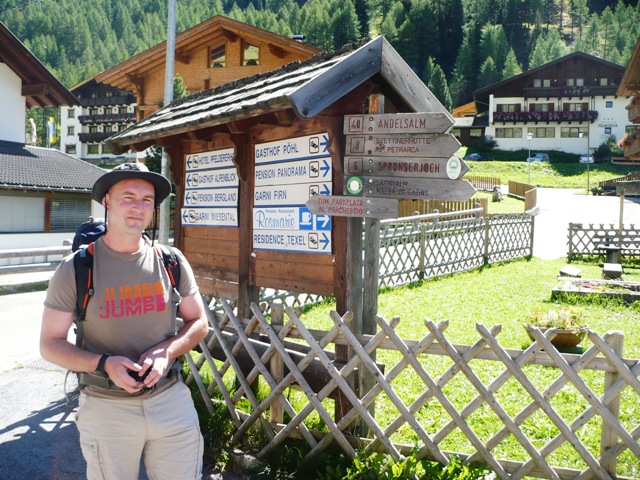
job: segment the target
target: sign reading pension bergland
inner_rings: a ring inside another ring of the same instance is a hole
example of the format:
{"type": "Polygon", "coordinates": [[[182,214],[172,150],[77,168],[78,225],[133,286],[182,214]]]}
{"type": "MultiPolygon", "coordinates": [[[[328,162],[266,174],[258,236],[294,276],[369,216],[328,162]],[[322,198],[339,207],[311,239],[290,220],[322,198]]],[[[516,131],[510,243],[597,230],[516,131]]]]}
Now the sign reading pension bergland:
{"type": "Polygon", "coordinates": [[[185,160],[185,178],[183,206],[181,213],[182,225],[189,226],[238,227],[238,194],[239,180],[236,167],[233,161],[235,153],[233,148],[219,150],[186,155],[185,160]]]}
{"type": "Polygon", "coordinates": [[[255,145],[254,201],[253,216],[253,248],[257,250],[267,250],[330,254],[332,250],[331,235],[331,218],[326,215],[314,215],[304,204],[313,196],[331,195],[332,189],[332,178],[333,172],[331,155],[328,150],[329,138],[327,133],[316,134],[280,140],[255,145]]]}

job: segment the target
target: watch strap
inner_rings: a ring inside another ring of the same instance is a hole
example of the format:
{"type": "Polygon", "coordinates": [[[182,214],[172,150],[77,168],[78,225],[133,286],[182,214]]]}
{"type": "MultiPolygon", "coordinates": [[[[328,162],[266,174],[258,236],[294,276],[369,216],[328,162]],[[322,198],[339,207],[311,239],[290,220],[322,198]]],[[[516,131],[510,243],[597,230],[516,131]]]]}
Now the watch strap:
{"type": "Polygon", "coordinates": [[[105,366],[107,358],[109,358],[110,354],[104,354],[100,357],[95,373],[96,373],[108,379],[108,375],[105,370],[105,366]]]}

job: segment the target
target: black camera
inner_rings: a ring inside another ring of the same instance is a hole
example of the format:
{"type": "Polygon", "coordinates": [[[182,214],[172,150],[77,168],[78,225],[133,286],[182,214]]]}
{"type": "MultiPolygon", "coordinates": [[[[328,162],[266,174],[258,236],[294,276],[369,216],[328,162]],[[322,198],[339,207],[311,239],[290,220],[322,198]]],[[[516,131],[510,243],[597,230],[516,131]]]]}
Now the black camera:
{"type": "Polygon", "coordinates": [[[149,368],[141,377],[139,373],[139,372],[134,371],[130,370],[128,371],[130,376],[134,379],[139,382],[143,382],[147,377],[149,374],[151,370],[151,368],[149,368]]]}

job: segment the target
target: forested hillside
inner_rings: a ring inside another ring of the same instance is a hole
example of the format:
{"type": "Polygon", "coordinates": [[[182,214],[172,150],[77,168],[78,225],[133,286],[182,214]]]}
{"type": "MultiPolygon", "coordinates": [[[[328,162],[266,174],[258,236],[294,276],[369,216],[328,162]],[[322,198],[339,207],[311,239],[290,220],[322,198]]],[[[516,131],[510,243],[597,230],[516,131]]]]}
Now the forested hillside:
{"type": "MultiPolygon", "coordinates": [[[[640,33],[640,8],[637,1],[567,0],[177,0],[177,31],[181,32],[217,14],[225,15],[282,35],[305,34],[307,43],[330,50],[367,36],[384,35],[448,108],[470,101],[474,90],[577,50],[595,54],[611,62],[626,65],[640,33]]],[[[56,75],[66,86],[70,87],[164,40],[166,35],[167,0],[0,0],[0,18],[56,75]]]]}

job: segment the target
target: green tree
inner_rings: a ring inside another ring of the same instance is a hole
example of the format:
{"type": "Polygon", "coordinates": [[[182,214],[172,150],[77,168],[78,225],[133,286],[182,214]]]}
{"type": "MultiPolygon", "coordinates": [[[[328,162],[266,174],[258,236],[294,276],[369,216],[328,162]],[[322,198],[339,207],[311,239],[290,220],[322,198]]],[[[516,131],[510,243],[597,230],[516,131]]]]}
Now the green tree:
{"type": "Polygon", "coordinates": [[[429,56],[436,58],[439,54],[438,33],[434,13],[428,0],[412,0],[411,7],[406,19],[398,31],[398,42],[396,48],[408,64],[417,72],[422,72],[429,56]]]}
{"type": "Polygon", "coordinates": [[[514,76],[522,73],[522,68],[518,62],[513,49],[509,49],[509,53],[507,55],[501,77],[503,80],[514,76]]]}
{"type": "Polygon", "coordinates": [[[437,64],[435,64],[431,73],[429,82],[427,86],[448,112],[452,110],[452,100],[448,84],[443,69],[437,64]]]}
{"type": "Polygon", "coordinates": [[[342,7],[333,17],[331,21],[332,25],[334,48],[337,49],[346,44],[358,40],[360,29],[355,7],[351,0],[346,0],[342,7]]]}
{"type": "Polygon", "coordinates": [[[481,88],[495,83],[500,80],[501,75],[492,57],[490,55],[484,62],[481,67],[480,72],[478,79],[478,87],[481,88]]]}

